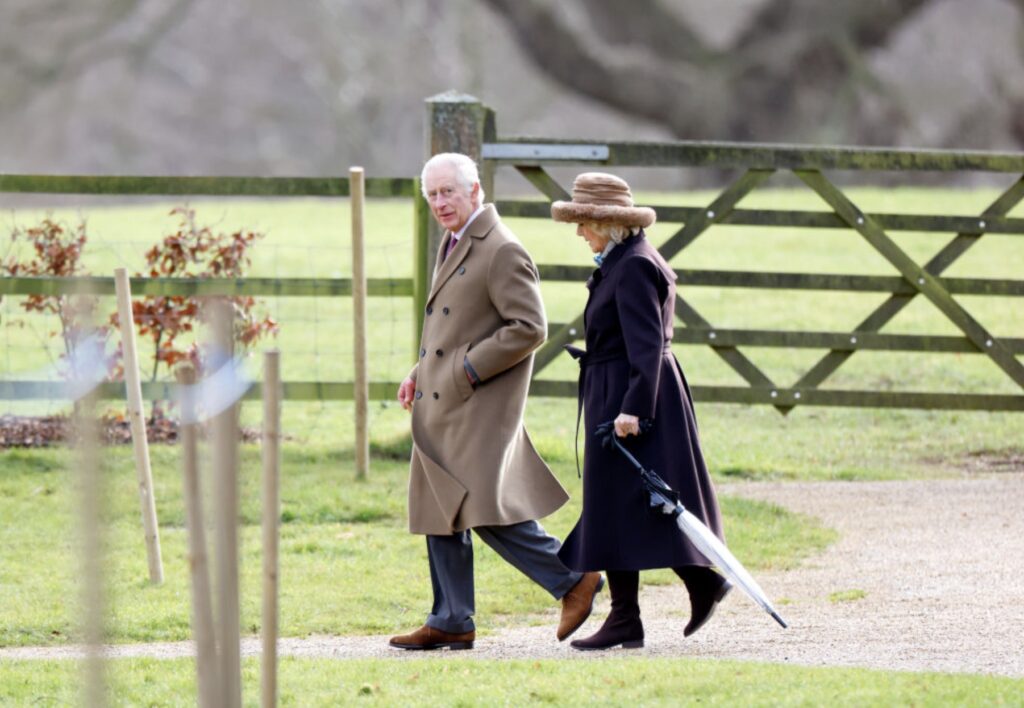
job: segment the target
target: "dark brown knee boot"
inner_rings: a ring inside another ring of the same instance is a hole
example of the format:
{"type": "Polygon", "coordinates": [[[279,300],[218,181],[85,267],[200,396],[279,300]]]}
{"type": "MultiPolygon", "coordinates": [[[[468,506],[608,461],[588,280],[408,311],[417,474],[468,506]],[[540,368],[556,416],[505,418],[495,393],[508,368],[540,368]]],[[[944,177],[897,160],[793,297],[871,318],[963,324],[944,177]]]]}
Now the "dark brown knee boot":
{"type": "Polygon", "coordinates": [[[710,568],[690,565],[672,569],[682,579],[689,593],[691,606],[691,615],[690,620],[684,630],[684,637],[689,637],[703,626],[712,616],[717,605],[728,593],[733,586],[723,576],[710,568]]]}
{"type": "Polygon", "coordinates": [[[644,646],[644,634],[638,602],[639,571],[608,571],[607,575],[611,598],[611,611],[601,628],[594,634],[586,638],[572,641],[571,646],[580,650],[596,650],[612,648],[620,645],[624,648],[639,648],[644,646]]]}

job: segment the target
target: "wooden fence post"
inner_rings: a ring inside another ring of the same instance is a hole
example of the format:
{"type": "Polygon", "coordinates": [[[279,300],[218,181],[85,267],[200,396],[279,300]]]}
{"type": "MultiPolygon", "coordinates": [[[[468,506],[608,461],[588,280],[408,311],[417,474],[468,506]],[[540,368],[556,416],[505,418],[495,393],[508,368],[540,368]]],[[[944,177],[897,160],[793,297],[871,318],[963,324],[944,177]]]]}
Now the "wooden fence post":
{"type": "MultiPolygon", "coordinates": [[[[459,152],[467,155],[477,162],[480,169],[481,185],[488,199],[493,199],[493,171],[488,164],[482,164],[482,147],[484,143],[494,139],[495,131],[494,111],[488,108],[475,97],[450,91],[426,99],[427,111],[427,142],[425,159],[442,152],[459,152]]],[[[444,230],[432,218],[429,223],[428,273],[433,273],[434,263],[444,230]]]]}
{"type": "Polygon", "coordinates": [[[431,219],[428,206],[422,195],[420,177],[415,177],[414,182],[413,211],[414,230],[413,235],[413,321],[412,356],[414,363],[419,360],[418,351],[424,323],[425,311],[431,277],[430,265],[429,234],[431,219]]]}
{"type": "Polygon", "coordinates": [[[351,167],[350,172],[350,182],[352,262],[353,334],[354,379],[353,398],[355,413],[355,454],[357,479],[366,479],[369,468],[368,411],[369,387],[367,367],[367,336],[366,313],[367,283],[365,268],[364,223],[365,183],[363,167],[351,167]]]}
{"type": "Polygon", "coordinates": [[[196,381],[196,371],[190,362],[176,368],[175,375],[183,393],[179,398],[182,419],[180,433],[182,447],[183,491],[188,541],[192,602],[192,630],[196,648],[196,666],[199,704],[200,708],[215,708],[220,706],[217,652],[212,608],[211,589],[204,518],[202,508],[202,491],[199,478],[198,426],[193,387],[196,381]]]}
{"type": "Polygon", "coordinates": [[[279,567],[278,560],[280,512],[281,420],[281,404],[280,351],[273,350],[264,352],[262,458],[263,488],[263,515],[262,522],[263,570],[261,682],[261,708],[271,708],[277,704],[277,676],[278,592],[279,567]]]}
{"type": "Polygon", "coordinates": [[[130,282],[126,268],[118,268],[114,271],[117,303],[120,326],[124,364],[127,407],[131,430],[138,489],[147,553],[150,581],[155,584],[163,583],[163,572],[158,523],[155,502],[139,372],[135,329],[131,301],[130,282]]]}

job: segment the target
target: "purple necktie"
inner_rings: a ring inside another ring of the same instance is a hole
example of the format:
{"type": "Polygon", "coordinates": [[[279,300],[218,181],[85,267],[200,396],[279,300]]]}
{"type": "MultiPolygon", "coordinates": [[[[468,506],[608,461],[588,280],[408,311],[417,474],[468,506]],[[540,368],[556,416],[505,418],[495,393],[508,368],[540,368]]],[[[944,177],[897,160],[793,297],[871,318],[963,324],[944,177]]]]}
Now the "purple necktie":
{"type": "Polygon", "coordinates": [[[457,240],[453,235],[450,239],[445,252],[444,261],[449,256],[454,249],[458,242],[458,238],[457,240]]]}

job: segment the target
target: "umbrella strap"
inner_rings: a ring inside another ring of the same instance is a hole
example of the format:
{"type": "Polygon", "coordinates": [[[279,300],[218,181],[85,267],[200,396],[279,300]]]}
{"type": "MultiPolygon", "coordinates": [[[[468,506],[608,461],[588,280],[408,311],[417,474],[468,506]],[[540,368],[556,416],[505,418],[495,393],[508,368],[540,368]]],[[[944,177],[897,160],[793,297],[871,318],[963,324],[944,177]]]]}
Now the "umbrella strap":
{"type": "Polygon", "coordinates": [[[644,470],[642,465],[632,453],[630,453],[620,441],[618,436],[613,431],[610,437],[613,443],[619,450],[639,471],[643,472],[644,470]]]}

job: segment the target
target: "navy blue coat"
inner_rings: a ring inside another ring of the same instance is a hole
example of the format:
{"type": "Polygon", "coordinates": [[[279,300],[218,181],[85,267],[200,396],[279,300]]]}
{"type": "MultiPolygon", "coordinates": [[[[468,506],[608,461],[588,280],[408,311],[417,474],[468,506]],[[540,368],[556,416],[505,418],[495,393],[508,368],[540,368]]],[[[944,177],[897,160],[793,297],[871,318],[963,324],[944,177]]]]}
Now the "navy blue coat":
{"type": "Polygon", "coordinates": [[[585,431],[582,515],[558,554],[568,567],[578,571],[647,569],[712,564],[682,535],[671,516],[649,512],[637,472],[619,451],[602,448],[593,428],[623,412],[654,421],[652,427],[640,436],[629,436],[623,442],[646,468],[655,470],[680,495],[683,505],[722,538],[720,511],[701,451],[691,395],[680,366],[670,348],[674,321],[675,274],[641,232],[615,247],[587,283],[590,292],[584,318],[586,349],[581,372],[585,431]]]}

